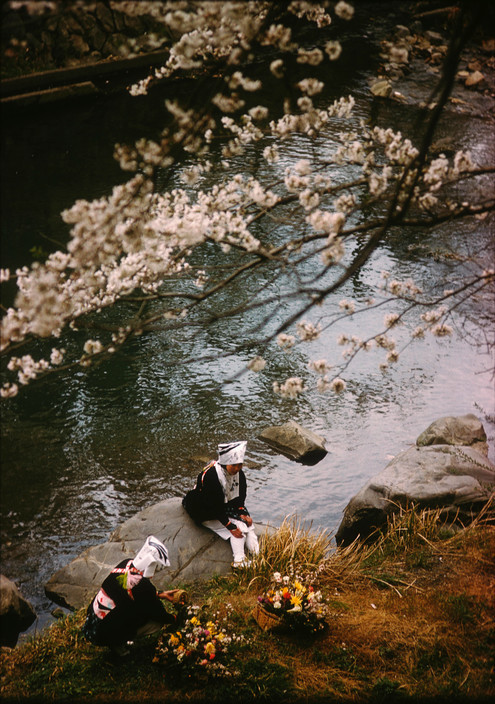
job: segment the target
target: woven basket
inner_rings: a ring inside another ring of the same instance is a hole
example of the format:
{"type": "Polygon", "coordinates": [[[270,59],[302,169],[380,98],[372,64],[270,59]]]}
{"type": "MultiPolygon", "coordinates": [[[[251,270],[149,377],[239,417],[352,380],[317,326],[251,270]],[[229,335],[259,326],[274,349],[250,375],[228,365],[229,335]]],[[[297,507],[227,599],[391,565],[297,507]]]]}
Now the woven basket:
{"type": "Polygon", "coordinates": [[[275,614],[269,612],[262,607],[260,603],[257,604],[253,610],[252,615],[262,630],[266,631],[272,629],[280,624],[280,617],[275,614]]]}
{"type": "Polygon", "coordinates": [[[172,603],[175,605],[185,605],[189,600],[189,596],[186,590],[180,589],[176,589],[172,597],[172,603]]]}

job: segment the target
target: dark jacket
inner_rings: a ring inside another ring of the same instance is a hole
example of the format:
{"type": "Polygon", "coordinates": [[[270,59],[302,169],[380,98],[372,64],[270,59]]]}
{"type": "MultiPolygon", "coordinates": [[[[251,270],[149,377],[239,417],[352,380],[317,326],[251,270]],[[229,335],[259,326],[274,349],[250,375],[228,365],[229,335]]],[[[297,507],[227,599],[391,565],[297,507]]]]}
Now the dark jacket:
{"type": "Polygon", "coordinates": [[[237,475],[239,486],[239,495],[230,501],[226,502],[222,485],[219,480],[215,466],[215,461],[211,461],[198,476],[195,487],[187,493],[183,500],[183,506],[196,523],[200,524],[207,520],[218,520],[229,530],[233,530],[237,527],[229,519],[237,518],[241,515],[250,515],[244,504],[246,499],[247,487],[245,474],[241,469],[237,475]]]}
{"type": "Polygon", "coordinates": [[[101,593],[101,589],[88,607],[87,618],[83,631],[90,641],[98,645],[120,645],[134,638],[138,629],[151,621],[164,624],[175,622],[175,617],[166,610],[157,595],[157,591],[149,579],[142,576],[137,585],[128,591],[123,584],[124,570],[132,560],[126,559],[119,563],[103,582],[101,588],[104,592],[115,604],[102,619],[95,616],[94,603],[101,593]]]}

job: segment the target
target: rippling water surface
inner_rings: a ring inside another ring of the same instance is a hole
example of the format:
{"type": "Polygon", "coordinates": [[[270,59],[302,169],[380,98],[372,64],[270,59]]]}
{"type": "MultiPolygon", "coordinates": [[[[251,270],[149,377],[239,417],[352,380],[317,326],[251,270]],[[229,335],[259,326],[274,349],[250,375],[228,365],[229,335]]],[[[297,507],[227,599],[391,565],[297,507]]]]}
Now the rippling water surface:
{"type": "MultiPolygon", "coordinates": [[[[218,324],[213,331],[198,331],[191,345],[191,332],[182,332],[172,337],[159,333],[144,335],[110,363],[98,369],[81,371],[69,378],[38,383],[4,406],[2,429],[2,571],[15,581],[40,614],[38,628],[47,622],[52,604],[44,597],[43,586],[53,573],[89,546],[104,541],[117,525],[144,507],[171,496],[180,496],[192,485],[203,458],[213,457],[218,441],[241,438],[248,439],[248,505],[255,519],[277,521],[292,513],[335,532],[346,504],[368,479],[381,470],[392,457],[415,442],[417,436],[437,417],[475,412],[482,419],[490,439],[493,461],[493,387],[487,368],[493,362],[456,332],[452,340],[429,339],[406,348],[398,365],[382,374],[376,351],[357,358],[347,392],[339,396],[310,393],[295,401],[285,400],[271,394],[271,381],[307,372],[307,360],[341,354],[335,342],[338,333],[350,330],[363,338],[381,325],[384,312],[380,308],[355,322],[345,321],[325,331],[310,348],[300,347],[288,357],[276,347],[265,355],[272,373],[248,373],[222,387],[223,380],[235,375],[253,354],[174,367],[165,363],[178,353],[193,357],[222,350],[234,333],[240,339],[244,330],[218,324]],[[256,438],[263,427],[293,419],[324,437],[329,454],[318,464],[308,468],[275,454],[256,438]]],[[[56,240],[64,230],[54,215],[78,198],[107,194],[116,177],[107,142],[92,150],[98,115],[83,112],[47,114],[38,142],[33,142],[34,171],[26,181],[14,177],[16,194],[3,222],[18,234],[10,250],[14,266],[20,264],[40,230],[56,240]],[[49,139],[62,119],[66,132],[49,139]],[[69,183],[66,179],[76,160],[80,167],[69,183]],[[29,200],[32,210],[20,207],[29,200]]],[[[323,325],[344,297],[362,300],[372,293],[384,268],[398,279],[412,278],[425,286],[440,277],[442,266],[432,257],[426,267],[415,253],[418,234],[404,232],[391,237],[353,281],[321,310],[323,325]]],[[[448,126],[458,130],[460,143],[488,149],[475,126],[462,121],[448,126]]],[[[281,171],[290,157],[307,155],[308,141],[298,137],[283,144],[281,171]]],[[[331,149],[335,136],[330,128],[314,148],[331,149]]],[[[490,235],[488,225],[481,225],[471,236],[482,245],[490,235]]],[[[359,99],[353,124],[370,113],[366,101],[359,99]]],[[[445,227],[441,234],[445,242],[465,233],[445,227]]],[[[266,283],[273,292],[287,284],[280,280],[266,283]]],[[[252,313],[242,323],[247,329],[257,321],[252,313]]],[[[264,168],[257,160],[257,175],[264,168]]],[[[249,289],[237,294],[249,297],[249,289]]]]}

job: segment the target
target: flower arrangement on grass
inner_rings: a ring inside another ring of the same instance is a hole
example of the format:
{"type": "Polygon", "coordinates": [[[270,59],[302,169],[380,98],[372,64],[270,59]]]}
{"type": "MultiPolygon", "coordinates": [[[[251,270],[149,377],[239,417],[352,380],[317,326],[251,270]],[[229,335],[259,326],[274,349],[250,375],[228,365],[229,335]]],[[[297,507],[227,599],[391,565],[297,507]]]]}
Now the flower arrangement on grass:
{"type": "Polygon", "coordinates": [[[273,575],[273,581],[271,587],[262,595],[258,597],[258,602],[264,610],[279,617],[280,622],[292,630],[305,635],[316,635],[324,632],[329,627],[325,618],[328,612],[328,608],[323,599],[321,591],[315,589],[313,585],[309,584],[310,578],[283,576],[276,571],[273,575]]]}
{"type": "Polygon", "coordinates": [[[153,662],[163,666],[176,675],[189,677],[197,675],[201,676],[226,677],[237,674],[229,668],[229,650],[234,643],[236,647],[247,641],[244,636],[227,632],[228,621],[231,607],[227,606],[227,615],[221,623],[218,613],[211,617],[198,606],[193,605],[188,608],[185,620],[179,629],[172,632],[163,632],[156,646],[153,662]]]}

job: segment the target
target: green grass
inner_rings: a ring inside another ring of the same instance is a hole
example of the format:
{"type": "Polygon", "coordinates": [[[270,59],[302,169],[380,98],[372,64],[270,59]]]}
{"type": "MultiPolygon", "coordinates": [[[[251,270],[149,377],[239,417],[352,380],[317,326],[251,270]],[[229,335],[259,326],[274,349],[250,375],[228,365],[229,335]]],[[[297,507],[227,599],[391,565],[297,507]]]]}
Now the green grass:
{"type": "Polygon", "coordinates": [[[495,528],[483,519],[445,539],[439,522],[436,536],[431,514],[420,514],[390,521],[389,531],[374,544],[332,551],[328,535],[314,535],[294,519],[287,519],[275,535],[262,540],[260,556],[250,570],[188,587],[193,602],[216,614],[225,611],[227,602],[232,605],[228,628],[245,639],[232,651],[232,677],[212,679],[172,672],[153,661],[157,639],[150,638],[136,645],[124,665],[106,649],[93,646],[80,635],[85,616],[84,609],[60,620],[41,635],[2,655],[0,667],[2,702],[90,702],[130,701],[202,702],[208,687],[208,700],[214,704],[261,702],[409,702],[435,697],[442,701],[480,700],[495,695],[493,667],[495,652],[492,616],[495,605],[493,590],[495,528]],[[329,630],[313,640],[299,638],[286,631],[262,631],[251,616],[258,595],[267,587],[273,571],[312,575],[329,609],[329,630]],[[414,537],[412,525],[421,533],[414,537]]]}

